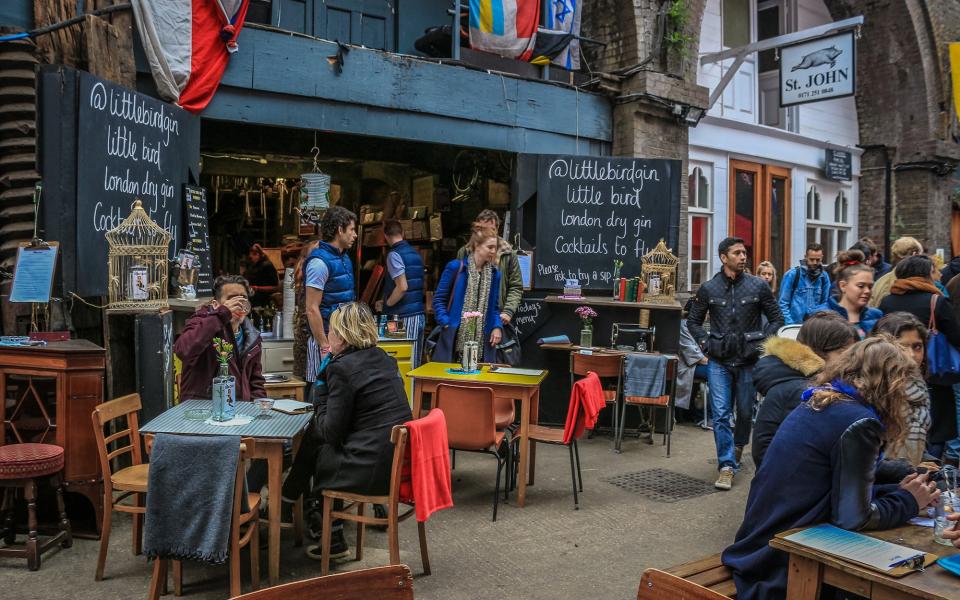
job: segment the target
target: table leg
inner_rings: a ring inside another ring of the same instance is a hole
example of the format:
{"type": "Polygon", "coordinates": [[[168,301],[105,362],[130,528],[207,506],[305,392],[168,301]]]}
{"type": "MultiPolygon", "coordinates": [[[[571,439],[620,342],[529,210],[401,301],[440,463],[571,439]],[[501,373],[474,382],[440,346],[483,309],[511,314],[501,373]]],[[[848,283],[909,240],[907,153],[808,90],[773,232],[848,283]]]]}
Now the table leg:
{"type": "Polygon", "coordinates": [[[268,464],[268,487],[269,491],[268,506],[268,566],[269,582],[271,586],[277,585],[279,581],[281,507],[282,501],[281,495],[282,483],[283,453],[283,442],[270,442],[261,444],[265,447],[265,453],[268,464]]]}
{"type": "MultiPolygon", "coordinates": [[[[530,407],[529,412],[530,416],[529,420],[530,424],[538,424],[539,420],[539,386],[530,395],[530,407]]],[[[536,449],[536,441],[529,441],[529,474],[528,485],[534,485],[535,475],[536,449]]]]}
{"type": "Polygon", "coordinates": [[[420,379],[414,378],[413,407],[412,414],[414,419],[417,419],[421,417],[420,412],[422,410],[423,398],[423,384],[420,379]]]}
{"type": "Polygon", "coordinates": [[[791,553],[789,563],[787,593],[787,600],[815,600],[819,598],[822,579],[822,565],[817,561],[797,555],[791,553]]]}
{"type": "Polygon", "coordinates": [[[517,503],[519,507],[525,507],[526,495],[528,461],[530,458],[530,448],[531,444],[529,440],[530,410],[530,396],[525,394],[521,399],[520,441],[520,454],[518,480],[518,488],[517,503]]]}

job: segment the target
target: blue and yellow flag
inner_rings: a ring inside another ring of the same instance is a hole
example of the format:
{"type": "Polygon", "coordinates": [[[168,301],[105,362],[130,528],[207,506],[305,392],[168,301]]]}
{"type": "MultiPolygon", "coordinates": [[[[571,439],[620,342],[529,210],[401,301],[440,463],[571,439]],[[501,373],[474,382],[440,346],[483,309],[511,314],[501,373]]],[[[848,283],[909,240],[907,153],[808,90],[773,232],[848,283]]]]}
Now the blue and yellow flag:
{"type": "Polygon", "coordinates": [[[514,58],[527,61],[531,57],[535,43],[536,33],[540,18],[540,0],[469,0],[469,8],[470,44],[473,49],[492,53],[509,58],[514,58]]]}

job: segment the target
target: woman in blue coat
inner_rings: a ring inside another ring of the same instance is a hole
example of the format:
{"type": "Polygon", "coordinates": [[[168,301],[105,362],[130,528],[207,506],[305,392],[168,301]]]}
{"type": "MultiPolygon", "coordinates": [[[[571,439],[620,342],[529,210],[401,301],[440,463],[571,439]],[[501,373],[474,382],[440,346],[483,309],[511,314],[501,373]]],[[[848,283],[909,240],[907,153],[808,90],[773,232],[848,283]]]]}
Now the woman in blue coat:
{"type": "Polygon", "coordinates": [[[499,239],[495,228],[480,227],[475,229],[467,245],[468,253],[463,259],[456,259],[448,263],[444,269],[433,298],[433,306],[438,327],[443,327],[431,360],[441,362],[457,362],[466,341],[477,341],[482,349],[482,362],[496,362],[496,345],[500,343],[502,335],[502,325],[498,303],[499,299],[500,274],[496,266],[499,239]],[[481,320],[474,329],[472,337],[468,327],[461,327],[464,313],[481,312],[481,320]]]}
{"type": "Polygon", "coordinates": [[[859,342],[825,367],[815,386],[804,393],[804,401],[781,424],[750,487],[744,519],[734,542],[722,555],[722,562],[733,571],[738,600],[760,600],[786,597],[788,555],[769,546],[769,542],[777,533],[827,522],[848,530],[888,529],[902,525],[938,499],[935,483],[927,482],[926,475],[911,474],[898,483],[882,484],[875,477],[885,443],[896,440],[907,431],[902,408],[907,401],[906,384],[918,375],[918,368],[900,346],[884,335],[859,342]]]}
{"type": "Polygon", "coordinates": [[[874,282],[874,269],[866,264],[864,254],[858,250],[850,250],[839,253],[834,275],[839,293],[839,299],[828,296],[827,301],[809,311],[808,315],[824,310],[836,312],[857,329],[860,339],[869,335],[874,325],[884,314],[881,310],[868,306],[874,282]]]}

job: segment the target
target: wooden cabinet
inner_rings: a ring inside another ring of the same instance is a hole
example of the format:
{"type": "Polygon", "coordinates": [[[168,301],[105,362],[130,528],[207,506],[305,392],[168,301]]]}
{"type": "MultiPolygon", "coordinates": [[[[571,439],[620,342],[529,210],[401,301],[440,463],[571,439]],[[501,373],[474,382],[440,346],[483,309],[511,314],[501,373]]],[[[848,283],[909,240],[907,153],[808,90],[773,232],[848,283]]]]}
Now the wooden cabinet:
{"type": "Polygon", "coordinates": [[[97,526],[101,523],[103,495],[100,468],[91,418],[94,407],[103,402],[105,365],[105,349],[85,340],[72,340],[35,347],[0,347],[0,421],[2,425],[0,444],[36,442],[57,444],[65,449],[64,484],[67,490],[81,494],[90,500],[94,508],[97,526]]]}
{"type": "Polygon", "coordinates": [[[397,360],[399,372],[403,380],[408,399],[412,407],[412,381],[406,374],[413,369],[412,357],[413,341],[409,340],[381,340],[377,345],[389,355],[397,360]]]}

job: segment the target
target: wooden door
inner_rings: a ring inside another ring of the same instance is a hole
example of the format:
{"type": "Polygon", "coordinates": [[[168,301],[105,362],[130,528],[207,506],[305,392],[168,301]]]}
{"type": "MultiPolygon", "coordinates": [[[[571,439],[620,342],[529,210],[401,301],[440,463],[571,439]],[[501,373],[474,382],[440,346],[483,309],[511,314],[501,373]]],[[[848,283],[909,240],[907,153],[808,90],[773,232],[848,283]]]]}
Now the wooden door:
{"type": "Polygon", "coordinates": [[[729,235],[744,238],[748,254],[748,266],[754,273],[759,262],[770,261],[776,268],[779,276],[790,266],[790,220],[791,172],[786,168],[743,161],[730,160],[729,207],[729,235]]]}

